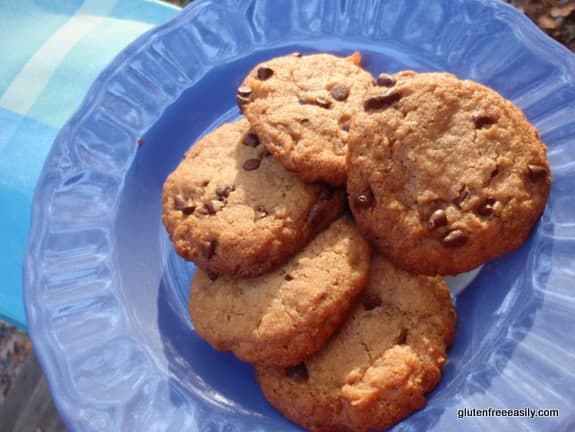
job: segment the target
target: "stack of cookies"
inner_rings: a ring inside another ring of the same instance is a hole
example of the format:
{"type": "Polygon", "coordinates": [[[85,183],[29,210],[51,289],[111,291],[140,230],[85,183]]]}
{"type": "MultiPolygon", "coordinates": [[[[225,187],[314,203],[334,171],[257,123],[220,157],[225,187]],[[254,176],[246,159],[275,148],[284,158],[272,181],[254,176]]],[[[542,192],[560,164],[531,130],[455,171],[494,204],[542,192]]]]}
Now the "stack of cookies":
{"type": "Polygon", "coordinates": [[[374,77],[362,68],[358,52],[346,58],[323,54],[304,56],[297,53],[257,64],[237,90],[237,101],[244,118],[222,126],[196,142],[166,181],[163,192],[163,221],[178,254],[199,266],[192,282],[189,309],[196,332],[217,350],[234,352],[240,359],[255,364],[258,380],[266,399],[289,419],[311,431],[368,431],[388,428],[425,404],[425,395],[437,385],[455,329],[455,312],[443,275],[453,275],[469,270],[522,245],[545,206],[551,178],[545,146],[519,109],[495,92],[475,82],[459,80],[451,74],[402,72],[374,77]]]}

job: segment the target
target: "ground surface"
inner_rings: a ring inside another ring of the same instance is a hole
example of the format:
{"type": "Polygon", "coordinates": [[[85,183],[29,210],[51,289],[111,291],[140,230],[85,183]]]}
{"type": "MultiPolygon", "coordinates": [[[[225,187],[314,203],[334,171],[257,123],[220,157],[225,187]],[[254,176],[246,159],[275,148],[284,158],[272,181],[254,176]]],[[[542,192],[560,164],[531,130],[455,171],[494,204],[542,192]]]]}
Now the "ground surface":
{"type": "Polygon", "coordinates": [[[572,50],[575,50],[575,0],[505,0],[524,12],[542,29],[551,36],[572,50]]]}

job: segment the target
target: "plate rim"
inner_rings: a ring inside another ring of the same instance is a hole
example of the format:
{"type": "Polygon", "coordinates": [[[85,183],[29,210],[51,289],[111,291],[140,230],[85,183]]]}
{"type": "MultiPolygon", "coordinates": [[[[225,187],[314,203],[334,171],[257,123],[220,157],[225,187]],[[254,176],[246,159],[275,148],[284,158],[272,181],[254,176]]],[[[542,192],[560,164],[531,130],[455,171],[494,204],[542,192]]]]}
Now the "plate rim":
{"type": "MultiPolygon", "coordinates": [[[[141,35],[121,51],[97,77],[88,90],[83,100],[75,112],[58,133],[46,158],[34,192],[31,215],[31,221],[24,262],[24,298],[29,332],[37,357],[54,397],[54,402],[64,422],[69,429],[74,430],[74,419],[69,413],[62,397],[62,390],[55,390],[59,375],[56,365],[56,355],[45,332],[37,330],[42,321],[36,304],[38,291],[38,276],[37,263],[49,219],[46,215],[46,208],[42,205],[53,201],[55,188],[49,189],[47,194],[43,187],[53,174],[53,168],[49,164],[57,159],[58,152],[69,142],[71,132],[94,108],[113,77],[140,53],[148,49],[156,38],[177,28],[193,19],[196,13],[213,4],[214,0],[196,0],[169,21],[141,35]]],[[[535,46],[563,70],[575,83],[575,57],[571,51],[539,30],[528,18],[510,5],[499,0],[457,0],[457,4],[476,3],[485,5],[505,13],[507,18],[512,18],[508,27],[514,27],[526,35],[531,46],[535,46]]],[[[225,3],[231,6],[238,5],[241,0],[220,0],[218,7],[225,3]]],[[[263,0],[251,0],[243,3],[252,4],[263,0]]],[[[134,151],[127,166],[133,163],[134,151]]],[[[149,127],[145,127],[139,133],[143,135],[149,127]]],[[[164,108],[174,102],[172,100],[164,104],[164,108]]]]}

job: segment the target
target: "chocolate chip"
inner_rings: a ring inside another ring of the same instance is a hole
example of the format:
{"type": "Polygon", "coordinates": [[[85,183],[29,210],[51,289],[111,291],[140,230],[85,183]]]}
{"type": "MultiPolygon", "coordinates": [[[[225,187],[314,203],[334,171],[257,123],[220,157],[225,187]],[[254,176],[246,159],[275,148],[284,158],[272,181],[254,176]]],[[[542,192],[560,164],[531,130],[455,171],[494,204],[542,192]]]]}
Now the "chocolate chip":
{"type": "Polygon", "coordinates": [[[467,235],[462,231],[458,229],[454,229],[456,230],[451,231],[442,239],[442,243],[446,246],[451,247],[460,247],[466,244],[468,240],[467,235]]]}
{"type": "Polygon", "coordinates": [[[250,147],[257,147],[260,143],[259,137],[254,133],[249,133],[245,135],[243,140],[243,144],[250,147]]]}
{"type": "Polygon", "coordinates": [[[381,73],[377,76],[376,80],[376,84],[379,86],[384,87],[391,87],[395,85],[396,84],[396,80],[390,75],[385,73],[381,73]]]}
{"type": "Polygon", "coordinates": [[[476,208],[476,212],[478,215],[487,217],[492,215],[494,211],[494,206],[496,202],[496,200],[489,198],[483,202],[476,208]]]}
{"type": "Polygon", "coordinates": [[[180,210],[182,211],[183,215],[188,216],[192,215],[195,211],[195,206],[191,205],[193,206],[188,206],[181,209],[180,210]]]}
{"type": "Polygon", "coordinates": [[[228,185],[221,185],[216,188],[216,195],[220,201],[224,201],[230,194],[234,189],[234,186],[228,185]]]}
{"type": "Polygon", "coordinates": [[[322,185],[321,188],[318,199],[321,201],[329,200],[333,198],[335,194],[335,192],[333,188],[327,185],[322,185]]]}
{"type": "Polygon", "coordinates": [[[316,204],[312,206],[307,216],[306,220],[306,224],[312,227],[316,227],[321,221],[322,217],[324,213],[323,211],[323,207],[317,203],[316,204]]]}
{"type": "Polygon", "coordinates": [[[269,79],[274,73],[274,72],[271,68],[265,67],[260,67],[257,71],[257,78],[262,81],[265,80],[269,79]]]}
{"type": "Polygon", "coordinates": [[[201,244],[201,251],[203,255],[206,259],[211,259],[215,254],[218,243],[216,239],[213,239],[208,241],[201,244]]]}
{"type": "Polygon", "coordinates": [[[184,207],[187,206],[187,202],[183,197],[179,195],[175,195],[174,200],[174,206],[176,210],[180,210],[184,207]]]}
{"type": "Polygon", "coordinates": [[[208,202],[204,203],[204,209],[206,214],[210,215],[214,215],[216,212],[216,211],[212,203],[213,202],[208,202]]]}
{"type": "Polygon", "coordinates": [[[483,115],[474,114],[473,117],[473,121],[476,129],[486,129],[491,127],[495,122],[495,120],[490,117],[483,115]]]}
{"type": "Polygon", "coordinates": [[[461,207],[461,204],[471,195],[470,191],[466,185],[465,185],[460,188],[460,189],[457,197],[453,200],[454,204],[458,207],[461,207]]]}
{"type": "Polygon", "coordinates": [[[339,118],[338,122],[341,129],[347,132],[349,132],[350,126],[350,116],[346,114],[344,114],[339,118]]]}
{"type": "Polygon", "coordinates": [[[214,280],[218,279],[219,275],[215,273],[211,272],[208,272],[207,274],[208,278],[212,281],[216,281],[214,280]]]}
{"type": "Polygon", "coordinates": [[[287,281],[291,281],[295,278],[292,275],[288,274],[285,275],[285,280],[287,281]]]}
{"type": "Polygon", "coordinates": [[[195,212],[196,208],[191,199],[189,198],[184,199],[181,195],[175,195],[174,200],[174,208],[182,212],[184,216],[188,216],[193,214],[195,212]]]}
{"type": "Polygon", "coordinates": [[[259,166],[261,161],[258,159],[253,158],[251,159],[247,159],[243,164],[243,169],[247,171],[257,170],[255,169],[259,168],[259,166]]]}
{"type": "Polygon", "coordinates": [[[440,227],[447,225],[447,216],[445,210],[441,209],[436,209],[432,214],[429,219],[427,226],[429,230],[433,230],[440,227]]]}
{"type": "Polygon", "coordinates": [[[398,101],[402,97],[401,93],[395,90],[391,90],[386,93],[382,95],[375,96],[368,99],[364,102],[364,110],[369,111],[376,110],[386,108],[390,106],[394,103],[398,101]]]}
{"type": "Polygon", "coordinates": [[[236,100],[237,104],[240,109],[240,111],[242,110],[243,106],[251,102],[250,98],[243,97],[238,95],[237,97],[236,95],[236,100]]]}
{"type": "Polygon", "coordinates": [[[529,178],[533,181],[541,180],[547,176],[547,169],[539,165],[532,164],[528,164],[528,170],[529,178]]]}
{"type": "Polygon", "coordinates": [[[341,85],[336,85],[331,89],[330,93],[333,98],[337,101],[344,101],[348,98],[349,94],[349,89],[347,86],[341,85]]]}
{"type": "Polygon", "coordinates": [[[252,91],[251,87],[247,86],[240,86],[237,90],[237,95],[244,98],[249,98],[252,93],[252,91]]]}
{"type": "Polygon", "coordinates": [[[380,296],[374,293],[371,293],[364,296],[361,301],[363,308],[367,311],[373,310],[377,307],[381,306],[383,302],[380,296]]]}
{"type": "Polygon", "coordinates": [[[396,344],[401,345],[405,344],[407,340],[408,334],[408,330],[409,329],[403,328],[398,336],[395,341],[396,344]]]}
{"type": "Polygon", "coordinates": [[[286,368],[286,376],[291,379],[297,382],[302,382],[306,381],[309,377],[308,370],[304,362],[300,364],[286,368]]]}
{"type": "Polygon", "coordinates": [[[255,210],[255,212],[254,221],[256,221],[265,218],[269,213],[265,208],[261,206],[257,206],[255,210]]]}
{"type": "Polygon", "coordinates": [[[374,197],[373,193],[371,189],[367,189],[359,194],[355,199],[355,206],[359,209],[361,209],[371,207],[374,201],[374,197]]]}
{"type": "Polygon", "coordinates": [[[323,108],[329,108],[331,105],[331,101],[323,97],[319,96],[320,97],[316,97],[314,101],[316,105],[317,105],[323,108]]]}
{"type": "Polygon", "coordinates": [[[294,57],[301,58],[302,56],[303,55],[299,52],[294,52],[290,54],[290,55],[294,57]]]}

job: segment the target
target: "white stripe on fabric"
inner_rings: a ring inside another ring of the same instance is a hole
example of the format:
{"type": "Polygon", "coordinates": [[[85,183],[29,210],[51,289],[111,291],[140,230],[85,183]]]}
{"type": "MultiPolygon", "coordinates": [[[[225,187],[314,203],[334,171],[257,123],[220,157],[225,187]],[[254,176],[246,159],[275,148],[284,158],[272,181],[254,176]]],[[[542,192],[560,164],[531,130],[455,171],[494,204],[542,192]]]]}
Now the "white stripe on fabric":
{"type": "Polygon", "coordinates": [[[153,3],[169,8],[180,11],[182,8],[178,6],[171,3],[160,0],[145,0],[146,2],[153,3]]]}
{"type": "Polygon", "coordinates": [[[69,52],[78,42],[98,25],[115,6],[118,0],[86,0],[76,13],[46,41],[24,66],[0,98],[0,106],[22,115],[27,114],[47,84],[53,74],[69,52]]]}

